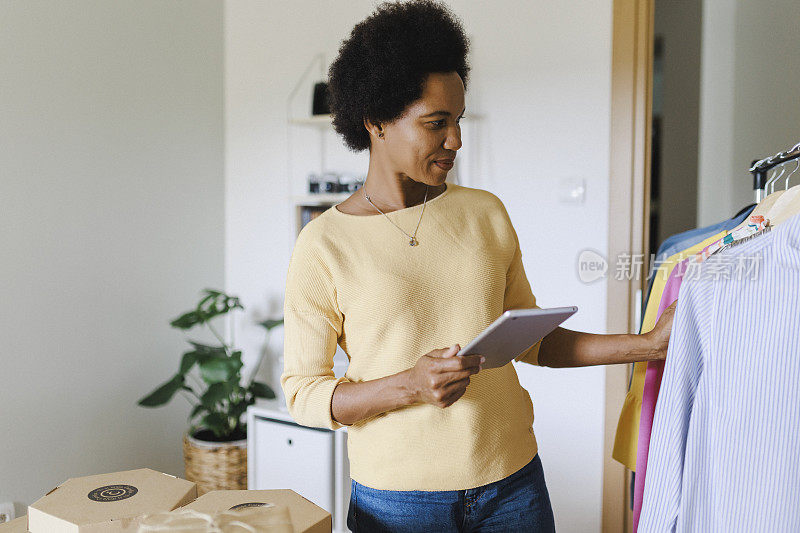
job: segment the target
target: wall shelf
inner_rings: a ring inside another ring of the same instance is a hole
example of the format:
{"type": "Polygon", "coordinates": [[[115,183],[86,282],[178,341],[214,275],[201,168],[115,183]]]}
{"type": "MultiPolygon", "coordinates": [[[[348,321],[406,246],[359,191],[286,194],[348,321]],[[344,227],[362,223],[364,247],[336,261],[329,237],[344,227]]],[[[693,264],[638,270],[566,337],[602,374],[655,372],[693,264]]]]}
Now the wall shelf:
{"type": "Polygon", "coordinates": [[[293,197],[293,204],[296,206],[316,206],[331,205],[342,202],[353,193],[345,192],[343,193],[325,193],[311,194],[293,197]]]}
{"type": "Polygon", "coordinates": [[[323,128],[332,126],[332,115],[313,115],[308,117],[294,118],[289,120],[290,124],[308,126],[319,127],[323,127],[323,128]]]}
{"type": "MultiPolygon", "coordinates": [[[[332,126],[332,115],[314,115],[306,117],[294,118],[288,120],[290,124],[306,126],[320,127],[324,128],[325,127],[332,126]]],[[[469,122],[481,117],[474,115],[465,115],[461,120],[461,122],[469,122]]]]}

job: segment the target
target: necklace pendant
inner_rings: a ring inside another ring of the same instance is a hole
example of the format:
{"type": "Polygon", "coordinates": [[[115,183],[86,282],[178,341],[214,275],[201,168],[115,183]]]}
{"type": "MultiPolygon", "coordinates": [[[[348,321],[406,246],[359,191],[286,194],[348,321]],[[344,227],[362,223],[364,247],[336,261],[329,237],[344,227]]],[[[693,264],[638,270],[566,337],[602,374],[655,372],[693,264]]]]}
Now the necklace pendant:
{"type": "Polygon", "coordinates": [[[414,238],[412,238],[409,243],[411,247],[412,246],[416,246],[418,243],[418,241],[414,238]]]}

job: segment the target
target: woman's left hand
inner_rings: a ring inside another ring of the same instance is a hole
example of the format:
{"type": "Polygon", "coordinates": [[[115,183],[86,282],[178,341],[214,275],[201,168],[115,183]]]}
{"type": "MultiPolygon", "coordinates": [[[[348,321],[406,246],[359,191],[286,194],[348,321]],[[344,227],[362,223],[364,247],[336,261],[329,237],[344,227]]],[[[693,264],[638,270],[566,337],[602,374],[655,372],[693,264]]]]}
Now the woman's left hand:
{"type": "Polygon", "coordinates": [[[653,330],[646,334],[652,342],[653,349],[656,354],[655,360],[662,360],[666,359],[668,347],[677,300],[664,310],[653,330]]]}

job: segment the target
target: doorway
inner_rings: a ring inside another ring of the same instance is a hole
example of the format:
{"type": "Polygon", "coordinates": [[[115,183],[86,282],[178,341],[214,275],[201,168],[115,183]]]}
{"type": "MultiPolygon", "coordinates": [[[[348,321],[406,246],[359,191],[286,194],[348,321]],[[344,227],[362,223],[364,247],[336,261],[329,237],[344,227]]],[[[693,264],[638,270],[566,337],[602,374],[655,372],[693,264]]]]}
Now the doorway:
{"type": "MultiPolygon", "coordinates": [[[[755,200],[749,167],[753,161],[793,147],[800,139],[800,107],[796,103],[796,87],[800,86],[800,55],[788,52],[800,49],[800,26],[790,14],[796,12],[796,0],[773,0],[767,4],[742,0],[613,0],[612,83],[608,258],[623,253],[644,255],[644,273],[650,270],[650,257],[666,236],[730,219],[755,200]]],[[[611,459],[615,428],[631,374],[623,369],[609,368],[606,375],[606,442],[604,476],[603,531],[630,531],[630,472],[611,459]]],[[[638,331],[645,276],[607,281],[607,331],[638,331]]]]}

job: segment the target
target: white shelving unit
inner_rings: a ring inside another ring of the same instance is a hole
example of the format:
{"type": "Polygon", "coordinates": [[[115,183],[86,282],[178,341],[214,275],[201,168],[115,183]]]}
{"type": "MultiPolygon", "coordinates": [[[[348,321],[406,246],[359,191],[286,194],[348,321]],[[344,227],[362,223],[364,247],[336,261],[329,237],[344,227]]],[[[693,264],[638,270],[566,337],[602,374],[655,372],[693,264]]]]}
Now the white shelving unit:
{"type": "Polygon", "coordinates": [[[329,170],[326,160],[326,139],[333,130],[332,115],[307,115],[311,102],[297,97],[306,94],[305,90],[313,85],[314,81],[325,79],[327,70],[325,56],[322,52],[313,57],[287,97],[286,104],[287,138],[287,178],[291,204],[291,219],[295,222],[291,225],[292,243],[302,228],[302,212],[304,207],[312,207],[321,208],[330,207],[345,200],[351,193],[332,194],[328,193],[313,194],[308,191],[308,186],[304,179],[304,194],[298,197],[297,183],[298,177],[294,172],[297,154],[294,153],[298,130],[316,129],[317,136],[316,147],[307,147],[303,145],[303,154],[307,161],[317,159],[316,171],[321,175],[329,170]],[[316,75],[312,76],[315,67],[318,69],[316,75]]]}
{"type": "MultiPolygon", "coordinates": [[[[325,157],[326,148],[325,143],[326,136],[333,130],[332,115],[315,115],[295,118],[287,111],[289,115],[287,121],[289,145],[293,137],[292,128],[297,127],[314,129],[318,131],[318,165],[317,170],[320,175],[333,169],[328,169],[325,157]]],[[[298,235],[302,227],[302,215],[303,209],[308,207],[319,208],[328,208],[345,200],[353,192],[333,193],[313,193],[307,192],[302,195],[291,195],[294,238],[298,235]]],[[[288,153],[289,161],[287,165],[291,177],[293,165],[291,160],[293,153],[288,153]]],[[[295,191],[295,183],[289,183],[289,191],[295,191]]],[[[307,183],[303,184],[307,187],[307,183]]]]}

